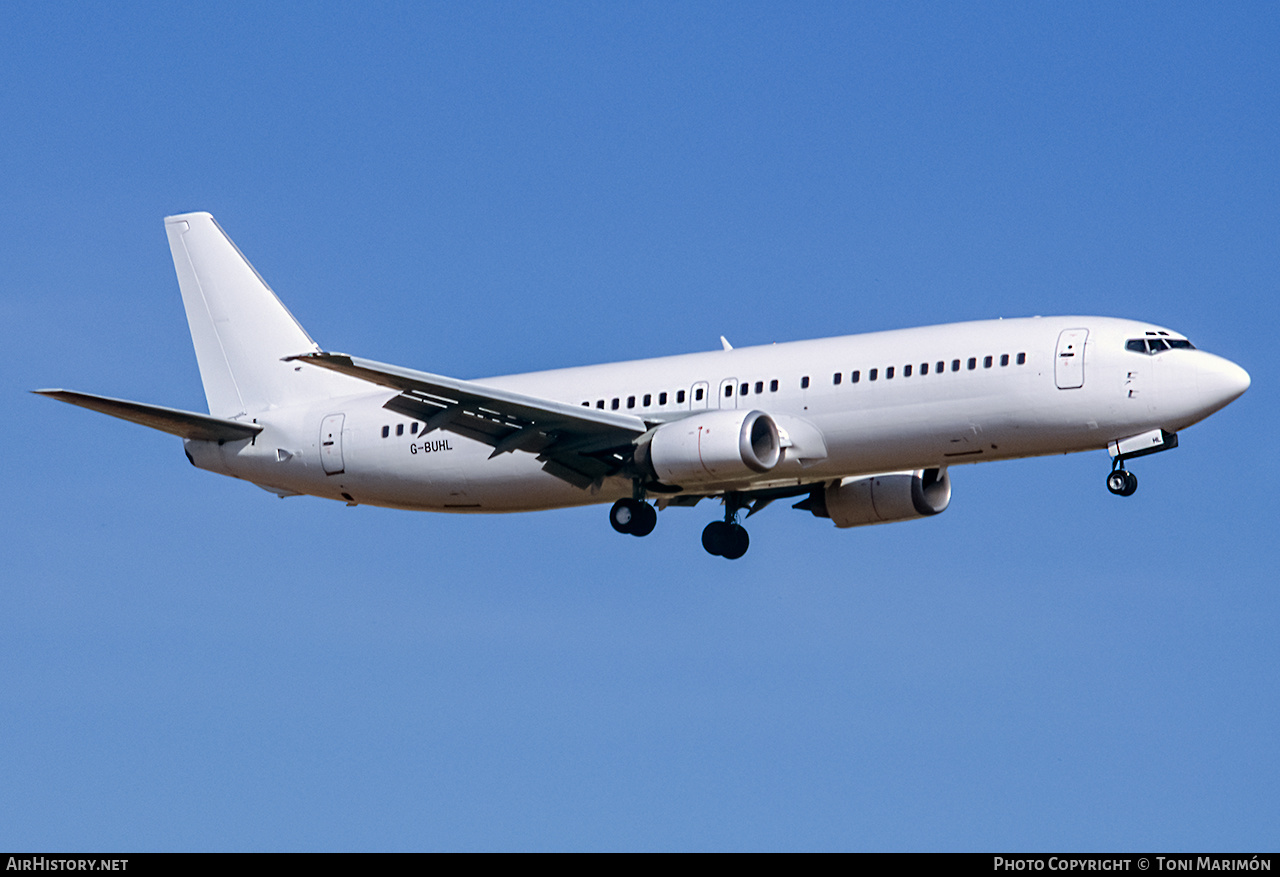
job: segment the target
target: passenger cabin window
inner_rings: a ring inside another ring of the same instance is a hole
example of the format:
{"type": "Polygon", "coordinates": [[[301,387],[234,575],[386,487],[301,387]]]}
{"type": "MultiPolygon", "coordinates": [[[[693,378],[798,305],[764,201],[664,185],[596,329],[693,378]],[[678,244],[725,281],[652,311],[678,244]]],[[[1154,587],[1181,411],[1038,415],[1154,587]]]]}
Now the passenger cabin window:
{"type": "Polygon", "coordinates": [[[627,399],[627,408],[630,409],[634,408],[636,403],[636,396],[629,396],[627,399]]]}
{"type": "Polygon", "coordinates": [[[861,374],[860,370],[856,370],[851,373],[851,382],[856,383],[860,382],[861,374]]]}
{"type": "Polygon", "coordinates": [[[419,425],[416,421],[411,424],[410,429],[411,434],[417,434],[419,425]]]}
{"type": "Polygon", "coordinates": [[[951,363],[951,371],[955,372],[960,370],[960,366],[961,364],[959,359],[954,359],[951,363]]]}
{"type": "Polygon", "coordinates": [[[665,392],[661,392],[659,395],[659,405],[664,406],[667,404],[668,394],[665,392]]]}
{"type": "Polygon", "coordinates": [[[779,383],[777,379],[773,379],[770,383],[770,392],[777,392],[779,383]]]}
{"type": "Polygon", "coordinates": [[[726,398],[733,396],[733,385],[726,385],[724,394],[726,398]]]}
{"type": "Polygon", "coordinates": [[[809,376],[803,376],[800,384],[802,389],[808,389],[810,380],[809,376]]]}
{"type": "Polygon", "coordinates": [[[1023,365],[1026,361],[1026,355],[1023,351],[1017,354],[1016,361],[1018,365],[1023,365]]]}
{"type": "Polygon", "coordinates": [[[977,361],[975,357],[970,357],[967,363],[967,367],[970,371],[976,369],[976,365],[977,361]]]}
{"type": "Polygon", "coordinates": [[[1000,360],[1000,364],[1003,368],[1009,364],[1009,354],[1002,354],[1000,360]]]}
{"type": "Polygon", "coordinates": [[[870,381],[876,381],[878,376],[878,369],[872,368],[869,372],[868,376],[870,381]]]}
{"type": "Polygon", "coordinates": [[[929,374],[929,364],[926,362],[920,364],[920,375],[924,376],[929,374]]]}
{"type": "Polygon", "coordinates": [[[686,395],[686,391],[682,390],[677,391],[677,403],[682,405],[685,401],[686,395]]]}
{"type": "Polygon", "coordinates": [[[404,424],[396,424],[396,435],[401,437],[404,433],[404,424]]]}
{"type": "Polygon", "coordinates": [[[739,389],[740,395],[744,396],[748,394],[749,390],[749,383],[742,383],[739,389]]]}
{"type": "Polygon", "coordinates": [[[604,409],[605,405],[605,401],[602,399],[598,399],[595,406],[599,409],[604,409]]]}
{"type": "Polygon", "coordinates": [[[912,365],[909,364],[903,367],[903,377],[910,377],[912,374],[912,365]]]}
{"type": "Polygon", "coordinates": [[[390,430],[389,426],[384,425],[381,430],[381,434],[383,438],[387,438],[389,436],[390,430]]]}
{"type": "Polygon", "coordinates": [[[887,367],[885,372],[885,376],[887,380],[893,378],[895,371],[894,367],[887,367]]]}
{"type": "Polygon", "coordinates": [[[758,395],[764,392],[763,386],[764,387],[763,381],[757,381],[755,384],[754,392],[758,395]]]}
{"type": "Polygon", "coordinates": [[[993,357],[989,355],[984,357],[983,362],[983,368],[991,368],[993,364],[993,357]]]}
{"type": "Polygon", "coordinates": [[[702,401],[704,394],[704,388],[697,388],[694,395],[694,401],[702,401]]]}
{"type": "Polygon", "coordinates": [[[616,397],[611,400],[611,404],[610,406],[612,410],[617,410],[620,406],[620,399],[616,397]]]}
{"type": "Polygon", "coordinates": [[[643,406],[647,408],[651,406],[651,398],[652,400],[651,394],[645,394],[643,398],[643,406]]]}
{"type": "Polygon", "coordinates": [[[840,385],[842,380],[842,373],[837,372],[833,376],[833,385],[840,385]]]}

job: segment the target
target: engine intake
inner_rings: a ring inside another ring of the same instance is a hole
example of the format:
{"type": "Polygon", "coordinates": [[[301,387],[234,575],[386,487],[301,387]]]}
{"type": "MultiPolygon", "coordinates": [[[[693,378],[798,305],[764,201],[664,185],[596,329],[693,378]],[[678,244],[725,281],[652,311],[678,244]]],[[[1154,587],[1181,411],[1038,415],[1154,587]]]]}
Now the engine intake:
{"type": "Polygon", "coordinates": [[[736,481],[770,471],[779,463],[782,455],[781,439],[777,424],[769,415],[757,410],[720,410],[710,411],[660,425],[639,440],[635,454],[636,463],[664,483],[674,485],[698,485],[736,481]]]}
{"type": "Polygon", "coordinates": [[[809,498],[795,507],[810,510],[815,516],[829,518],[840,528],[900,521],[940,514],[948,507],[951,496],[951,484],[945,467],[851,478],[815,488],[809,498]]]}

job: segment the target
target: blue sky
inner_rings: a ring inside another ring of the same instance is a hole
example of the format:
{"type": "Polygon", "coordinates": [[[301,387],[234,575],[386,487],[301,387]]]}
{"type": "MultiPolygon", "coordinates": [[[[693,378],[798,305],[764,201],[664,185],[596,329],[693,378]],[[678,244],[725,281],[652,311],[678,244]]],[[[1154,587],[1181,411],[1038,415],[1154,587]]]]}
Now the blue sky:
{"type": "Polygon", "coordinates": [[[691,849],[1274,850],[1280,818],[1280,610],[1271,439],[1278,431],[1275,356],[1280,240],[1280,13],[1273,4],[447,4],[13,4],[0,5],[0,313],[5,349],[7,500],[1,509],[0,847],[45,850],[691,849]],[[740,345],[995,316],[1076,313],[1138,317],[1173,327],[1251,371],[1250,392],[1183,436],[1180,449],[1134,463],[1142,487],[1127,501],[1106,493],[1104,452],[955,469],[952,508],[936,519],[845,532],[779,504],[752,520],[752,552],[733,564],[704,554],[697,538],[713,509],[669,510],[646,540],[615,535],[602,507],[503,517],[429,516],[272,495],[189,467],[177,439],[26,394],[53,385],[203,411],[204,401],[160,218],[209,209],[322,346],[462,378],[716,348],[721,333],[740,345]]]}

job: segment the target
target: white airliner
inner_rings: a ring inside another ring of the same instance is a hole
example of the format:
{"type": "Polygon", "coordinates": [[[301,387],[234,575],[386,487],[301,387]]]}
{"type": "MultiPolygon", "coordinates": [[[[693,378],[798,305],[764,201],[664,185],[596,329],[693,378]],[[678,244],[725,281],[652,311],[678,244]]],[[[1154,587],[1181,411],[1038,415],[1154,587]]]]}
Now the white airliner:
{"type": "Polygon", "coordinates": [[[306,494],[357,504],[446,512],[513,512],[610,502],[613,529],[641,537],[654,529],[658,510],[718,496],[725,505],[723,518],[706,526],[701,541],[710,554],[737,559],[747,551],[748,533],[737,521],[782,498],[802,498],[793,505],[844,528],[935,515],[950,504],[950,465],[1106,448],[1113,462],[1105,482],[1112,493],[1128,497],[1137,487],[1125,461],[1177,446],[1177,433],[1230,403],[1249,387],[1249,374],[1230,361],[1197,349],[1179,333],[1141,321],[1079,316],[981,321],[735,349],[725,340],[718,351],[465,381],[320,350],[207,212],[167,217],[166,228],[209,409],[209,415],[63,390],[35,392],[180,436],[192,465],[252,482],[283,497],[306,494]]]}

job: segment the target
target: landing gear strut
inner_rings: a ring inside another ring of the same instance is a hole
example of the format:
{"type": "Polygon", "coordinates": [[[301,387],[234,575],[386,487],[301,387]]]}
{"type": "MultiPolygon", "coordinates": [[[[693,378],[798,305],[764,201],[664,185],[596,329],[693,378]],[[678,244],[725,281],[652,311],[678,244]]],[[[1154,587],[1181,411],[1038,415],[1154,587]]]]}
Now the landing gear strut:
{"type": "Polygon", "coordinates": [[[725,495],[725,521],[714,521],[707,525],[702,534],[702,543],[705,550],[713,556],[722,556],[728,559],[737,559],[745,554],[749,546],[749,537],[746,529],[737,523],[737,515],[742,506],[741,499],[738,494],[730,493],[725,495]]]}
{"type": "Polygon", "coordinates": [[[1137,479],[1134,474],[1124,469],[1122,461],[1117,459],[1114,467],[1107,477],[1107,488],[1112,494],[1126,497],[1131,495],[1137,490],[1137,479]]]}

